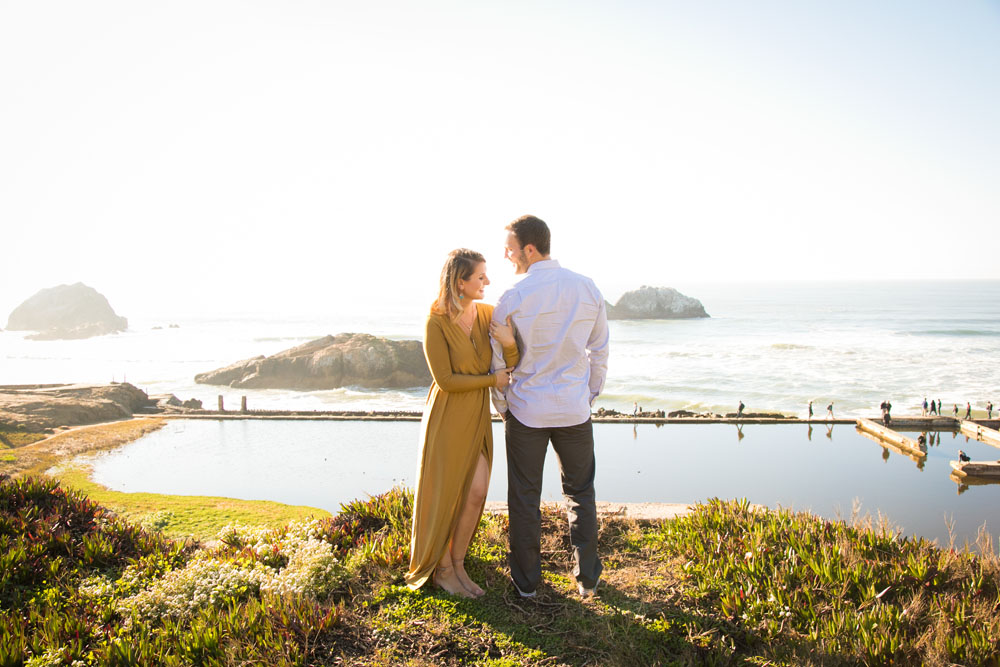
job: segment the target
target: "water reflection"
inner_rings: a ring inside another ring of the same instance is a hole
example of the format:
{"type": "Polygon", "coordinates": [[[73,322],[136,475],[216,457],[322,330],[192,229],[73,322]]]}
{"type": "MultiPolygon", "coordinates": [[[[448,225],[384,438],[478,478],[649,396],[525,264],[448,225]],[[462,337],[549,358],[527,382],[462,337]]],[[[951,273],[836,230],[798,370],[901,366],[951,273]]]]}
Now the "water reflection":
{"type": "Polygon", "coordinates": [[[962,495],[973,486],[993,486],[1000,485],[1000,480],[976,477],[965,476],[959,475],[953,471],[949,476],[951,480],[958,485],[958,495],[962,495]]]}
{"type": "MultiPolygon", "coordinates": [[[[960,484],[955,494],[949,463],[960,445],[975,459],[997,459],[997,450],[982,443],[940,438],[940,433],[927,433],[935,444],[915,467],[911,456],[861,436],[855,429],[838,429],[835,443],[831,424],[825,431],[828,437],[803,448],[803,434],[811,440],[811,425],[804,431],[797,425],[739,425],[734,440],[730,424],[668,424],[655,428],[650,424],[594,424],[598,500],[613,502],[701,502],[713,497],[746,499],[762,505],[812,511],[827,518],[850,517],[855,500],[869,513],[881,512],[905,532],[949,542],[945,517],[954,517],[957,539],[974,543],[980,524],[1000,527],[1000,484],[960,484]]],[[[338,511],[340,503],[384,491],[396,484],[412,485],[416,466],[419,426],[416,422],[178,421],[94,462],[95,480],[117,490],[271,500],[338,511]]],[[[506,499],[506,462],[502,424],[494,425],[494,465],[488,499],[506,499]]],[[[546,459],[542,495],[548,501],[562,498],[555,455],[546,459]]]]}

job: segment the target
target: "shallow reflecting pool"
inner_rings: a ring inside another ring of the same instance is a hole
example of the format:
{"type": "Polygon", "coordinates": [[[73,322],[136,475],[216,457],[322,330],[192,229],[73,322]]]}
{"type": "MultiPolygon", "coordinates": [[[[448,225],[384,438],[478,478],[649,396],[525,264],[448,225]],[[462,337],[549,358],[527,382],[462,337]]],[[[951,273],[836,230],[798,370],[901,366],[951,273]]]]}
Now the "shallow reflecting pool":
{"type": "MultiPolygon", "coordinates": [[[[928,456],[922,465],[859,434],[852,426],[762,425],[692,424],[645,425],[595,424],[598,500],[625,502],[698,502],[712,497],[745,498],[760,505],[807,509],[827,518],[849,517],[856,500],[864,513],[882,513],[907,534],[918,534],[948,544],[948,521],[952,521],[957,545],[973,541],[984,521],[995,538],[1000,524],[1000,484],[961,486],[950,478],[949,462],[961,447],[975,460],[997,460],[1000,450],[949,432],[929,434],[928,456]]],[[[338,511],[341,503],[414,482],[419,424],[414,422],[357,422],[242,420],[220,421],[176,420],[156,432],[93,461],[95,481],[116,490],[265,499],[338,511]]],[[[506,470],[502,425],[494,423],[495,457],[489,500],[505,500],[506,470]]],[[[558,468],[550,448],[543,491],[545,499],[560,499],[558,468]]]]}

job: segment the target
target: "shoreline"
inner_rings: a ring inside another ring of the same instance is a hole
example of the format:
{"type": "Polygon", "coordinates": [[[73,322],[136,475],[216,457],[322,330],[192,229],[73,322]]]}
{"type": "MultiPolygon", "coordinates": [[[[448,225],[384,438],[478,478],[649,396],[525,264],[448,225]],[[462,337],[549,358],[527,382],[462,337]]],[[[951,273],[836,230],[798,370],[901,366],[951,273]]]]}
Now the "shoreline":
{"type": "MultiPolygon", "coordinates": [[[[253,410],[248,412],[232,411],[209,411],[136,414],[135,419],[146,417],[171,420],[182,419],[224,420],[290,420],[347,421],[398,421],[419,422],[422,418],[422,412],[402,411],[310,411],[253,410]]],[[[811,419],[792,417],[777,418],[773,417],[648,417],[624,415],[612,416],[594,416],[590,419],[596,424],[725,424],[739,425],[752,424],[801,424],[821,426],[834,425],[856,425],[859,417],[850,417],[830,419],[811,419]]],[[[923,429],[947,431],[958,430],[961,420],[950,417],[924,417],[919,415],[894,417],[890,428],[905,430],[923,429]]],[[[976,423],[995,429],[1000,427],[1000,419],[971,419],[976,423]]],[[[490,416],[493,422],[503,422],[499,415],[495,414],[490,416]]],[[[877,419],[880,423],[880,418],[872,416],[868,419],[877,419]]]]}

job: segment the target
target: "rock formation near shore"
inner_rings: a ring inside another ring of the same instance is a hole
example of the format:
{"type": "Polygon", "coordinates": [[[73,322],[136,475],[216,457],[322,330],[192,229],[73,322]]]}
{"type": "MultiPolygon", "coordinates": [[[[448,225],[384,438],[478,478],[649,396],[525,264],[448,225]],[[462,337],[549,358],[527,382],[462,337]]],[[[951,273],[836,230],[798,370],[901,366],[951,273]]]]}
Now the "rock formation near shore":
{"type": "Polygon", "coordinates": [[[607,304],[608,319],[614,320],[635,319],[670,319],[703,318],[709,317],[700,301],[694,298],[683,295],[673,288],[643,286],[636,290],[626,292],[615,305],[607,304]]]}
{"type": "Polygon", "coordinates": [[[82,283],[71,285],[62,285],[41,290],[12,311],[8,319],[7,329],[17,331],[31,331],[40,332],[27,337],[33,340],[80,339],[127,330],[127,319],[116,314],[105,297],[94,289],[82,283]]]}
{"type": "Polygon", "coordinates": [[[360,333],[344,333],[334,336],[327,336],[268,357],[261,356],[238,362],[223,368],[196,375],[195,381],[202,384],[223,385],[238,388],[268,388],[310,390],[331,389],[348,386],[358,386],[368,388],[398,388],[428,386],[431,382],[431,376],[424,357],[421,342],[413,340],[390,340],[360,333]]]}
{"type": "Polygon", "coordinates": [[[62,426],[74,426],[128,418],[150,404],[146,393],[127,383],[106,385],[0,386],[0,425],[10,428],[38,432],[62,426]]]}

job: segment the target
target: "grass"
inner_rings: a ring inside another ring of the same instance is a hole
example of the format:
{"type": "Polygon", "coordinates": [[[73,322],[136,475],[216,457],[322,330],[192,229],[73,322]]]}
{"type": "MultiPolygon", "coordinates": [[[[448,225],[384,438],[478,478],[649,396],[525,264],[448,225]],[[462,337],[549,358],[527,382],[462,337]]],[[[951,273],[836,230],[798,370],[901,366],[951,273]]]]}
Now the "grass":
{"type": "Polygon", "coordinates": [[[7,451],[6,455],[16,457],[11,461],[4,461],[0,466],[0,472],[13,476],[24,475],[40,475],[55,467],[81,455],[117,448],[162,427],[165,421],[157,419],[135,419],[72,429],[48,438],[43,441],[29,444],[7,451]]]}
{"type": "Polygon", "coordinates": [[[543,512],[543,583],[535,600],[521,600],[506,581],[506,516],[484,516],[470,553],[469,572],[488,589],[483,599],[460,599],[434,589],[411,591],[404,586],[412,496],[402,489],[346,505],[340,515],[271,529],[229,525],[209,547],[177,542],[108,514],[77,492],[31,477],[0,483],[0,607],[18,612],[0,618],[0,666],[30,664],[116,664],[489,665],[712,665],[997,664],[1000,657],[1000,565],[988,542],[978,554],[939,548],[923,540],[902,538],[884,527],[825,521],[806,514],[756,510],[744,501],[709,501],[684,518],[660,521],[602,520],[599,542],[606,579],[595,598],[582,601],[575,592],[564,516],[543,512]]]}
{"type": "Polygon", "coordinates": [[[0,429],[0,449],[11,448],[16,448],[31,444],[42,440],[48,436],[44,433],[39,433],[27,432],[19,430],[10,430],[0,429]]]}
{"type": "Polygon", "coordinates": [[[277,528],[294,520],[329,517],[329,511],[305,506],[293,506],[270,501],[242,500],[222,497],[169,495],[149,493],[128,493],[110,490],[91,481],[88,476],[90,471],[87,466],[77,465],[61,470],[58,476],[66,486],[81,491],[93,500],[138,523],[152,527],[171,537],[192,537],[199,540],[212,540],[225,525],[236,522],[277,528]]]}

